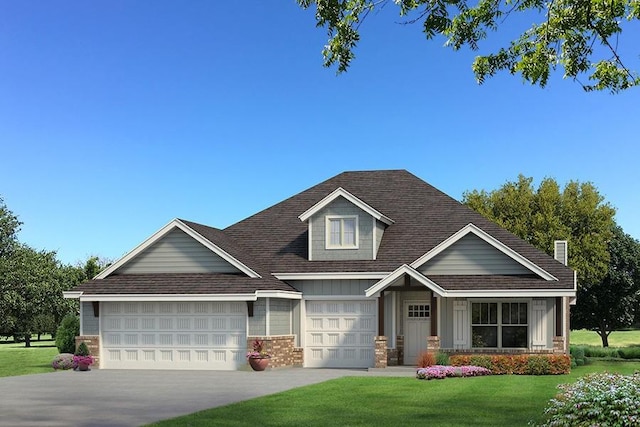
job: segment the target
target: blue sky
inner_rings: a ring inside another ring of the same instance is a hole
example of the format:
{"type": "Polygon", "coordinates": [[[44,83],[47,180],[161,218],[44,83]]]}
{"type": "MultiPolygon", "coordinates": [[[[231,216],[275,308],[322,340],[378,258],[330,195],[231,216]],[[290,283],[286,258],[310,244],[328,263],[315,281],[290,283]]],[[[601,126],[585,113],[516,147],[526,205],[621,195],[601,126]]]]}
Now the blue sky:
{"type": "Polygon", "coordinates": [[[459,200],[466,189],[494,189],[522,173],[536,180],[551,176],[563,184],[570,180],[591,181],[617,210],[617,222],[631,235],[640,239],[640,220],[638,124],[640,93],[638,88],[616,96],[603,93],[585,94],[577,84],[556,77],[545,89],[523,84],[520,78],[501,74],[478,87],[470,68],[475,53],[442,48],[443,40],[425,41],[418,25],[400,25],[393,5],[366,19],[354,64],[346,75],[322,67],[321,49],[326,41],[324,30],[316,28],[312,11],[302,11],[293,1],[106,1],[65,1],[3,2],[0,10],[0,195],[23,223],[20,240],[38,249],[56,250],[62,262],[75,263],[93,254],[115,259],[125,254],[176,216],[222,228],[345,170],[406,169],[459,200]]]}

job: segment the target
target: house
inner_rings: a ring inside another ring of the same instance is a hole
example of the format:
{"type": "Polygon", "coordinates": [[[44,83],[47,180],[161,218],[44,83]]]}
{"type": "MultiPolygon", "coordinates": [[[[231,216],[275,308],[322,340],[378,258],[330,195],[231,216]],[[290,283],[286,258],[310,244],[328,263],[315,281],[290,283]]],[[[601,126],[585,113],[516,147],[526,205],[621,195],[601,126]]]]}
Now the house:
{"type": "Polygon", "coordinates": [[[566,266],[567,242],[557,241],[555,258],[543,253],[405,170],[344,172],[222,230],[176,218],[93,279],[64,294],[80,300],[81,340],[87,342],[103,368],[146,369],[237,369],[246,364],[245,354],[252,339],[261,338],[273,356],[271,366],[368,368],[399,364],[413,365],[419,353],[427,349],[454,352],[509,353],[568,353],[569,344],[569,308],[576,298],[576,273],[566,266]]]}

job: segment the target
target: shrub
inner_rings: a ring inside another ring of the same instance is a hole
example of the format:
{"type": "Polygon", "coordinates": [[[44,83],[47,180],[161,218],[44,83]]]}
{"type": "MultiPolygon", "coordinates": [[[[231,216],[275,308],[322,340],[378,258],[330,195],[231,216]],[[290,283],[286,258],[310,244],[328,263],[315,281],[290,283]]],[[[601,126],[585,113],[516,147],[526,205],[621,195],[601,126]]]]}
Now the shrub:
{"type": "Polygon", "coordinates": [[[585,348],[581,346],[577,346],[573,347],[574,346],[570,347],[570,353],[572,357],[575,361],[577,366],[581,366],[585,364],[586,363],[585,352],[585,348]]]}
{"type": "Polygon", "coordinates": [[[70,369],[74,367],[74,355],[70,353],[62,353],[55,356],[52,362],[53,369],[57,370],[59,369],[66,370],[70,369]]]}
{"type": "Polygon", "coordinates": [[[545,411],[546,421],[540,426],[564,426],[575,425],[594,426],[598,425],[635,426],[640,425],[640,372],[630,376],[625,376],[617,374],[598,373],[588,375],[571,384],[559,384],[560,394],[550,401],[545,411]]]}
{"type": "Polygon", "coordinates": [[[625,359],[640,359],[640,347],[625,347],[627,348],[622,348],[618,349],[618,351],[621,357],[625,359]]]}
{"type": "Polygon", "coordinates": [[[450,366],[435,365],[424,368],[417,369],[416,378],[429,380],[434,379],[443,379],[447,377],[466,377],[491,375],[491,371],[485,368],[476,366],[450,366]]]}
{"type": "Polygon", "coordinates": [[[472,355],[455,355],[450,357],[450,363],[454,366],[470,365],[481,366],[491,370],[492,374],[497,375],[507,374],[528,375],[551,375],[566,374],[570,372],[571,364],[571,357],[564,355],[548,355],[496,355],[492,356],[472,355]]]}
{"type": "Polygon", "coordinates": [[[449,356],[447,353],[441,352],[437,352],[436,355],[436,364],[445,366],[450,364],[449,361],[449,356]]]}
{"type": "Polygon", "coordinates": [[[420,353],[417,360],[417,365],[419,368],[423,368],[431,366],[436,364],[436,357],[433,353],[426,351],[420,353]]]}
{"type": "Polygon", "coordinates": [[[71,314],[64,317],[56,332],[56,346],[61,353],[74,353],[75,349],[75,337],[79,335],[80,330],[79,317],[71,314]]]}
{"type": "Polygon", "coordinates": [[[81,342],[78,346],[75,352],[75,355],[78,356],[89,356],[90,354],[87,344],[85,342],[81,342]]]}
{"type": "Polygon", "coordinates": [[[620,357],[620,355],[617,348],[613,348],[607,347],[607,348],[592,346],[584,346],[584,356],[587,357],[612,358],[616,358],[620,357]]]}

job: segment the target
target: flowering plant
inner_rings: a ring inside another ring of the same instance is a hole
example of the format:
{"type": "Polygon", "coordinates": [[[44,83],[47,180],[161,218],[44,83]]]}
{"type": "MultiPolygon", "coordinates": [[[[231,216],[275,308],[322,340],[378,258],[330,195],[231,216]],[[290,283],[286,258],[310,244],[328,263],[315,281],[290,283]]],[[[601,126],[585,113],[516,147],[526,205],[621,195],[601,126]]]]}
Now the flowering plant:
{"type": "Polygon", "coordinates": [[[271,358],[270,354],[263,348],[264,344],[262,340],[255,339],[252,344],[252,351],[249,351],[246,356],[248,360],[254,358],[258,359],[271,358]]]}
{"type": "Polygon", "coordinates": [[[73,359],[74,366],[83,365],[89,366],[93,364],[94,360],[92,356],[90,355],[75,355],[74,354],[73,359]]]}
{"type": "Polygon", "coordinates": [[[417,369],[416,378],[429,380],[434,379],[443,379],[447,377],[466,377],[491,375],[491,371],[485,368],[476,366],[453,366],[433,365],[428,367],[417,369]]]}

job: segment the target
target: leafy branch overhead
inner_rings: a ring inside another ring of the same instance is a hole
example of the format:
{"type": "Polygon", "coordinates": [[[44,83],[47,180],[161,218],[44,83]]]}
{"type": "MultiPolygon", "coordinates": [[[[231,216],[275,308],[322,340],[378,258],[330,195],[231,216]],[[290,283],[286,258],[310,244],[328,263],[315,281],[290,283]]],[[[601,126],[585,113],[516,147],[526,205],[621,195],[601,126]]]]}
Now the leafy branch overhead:
{"type": "MultiPolygon", "coordinates": [[[[488,37],[488,33],[496,31],[520,15],[533,24],[507,46],[501,47],[497,52],[477,56],[471,66],[479,84],[500,71],[521,75],[525,81],[545,87],[552,73],[560,66],[564,71],[564,77],[574,79],[587,91],[606,90],[615,93],[640,84],[640,76],[624,62],[621,53],[623,26],[626,32],[637,31],[640,18],[640,0],[479,0],[476,4],[461,0],[393,0],[401,16],[411,23],[422,21],[424,33],[428,40],[440,35],[446,38],[445,45],[457,50],[464,46],[478,51],[480,42],[488,37]]],[[[315,4],[317,26],[328,29],[328,44],[323,48],[324,66],[337,66],[338,74],[346,71],[355,57],[354,50],[360,39],[359,27],[370,13],[385,6],[390,0],[296,0],[304,10],[315,4]]],[[[636,40],[631,35],[632,48],[637,48],[636,40]]]]}

